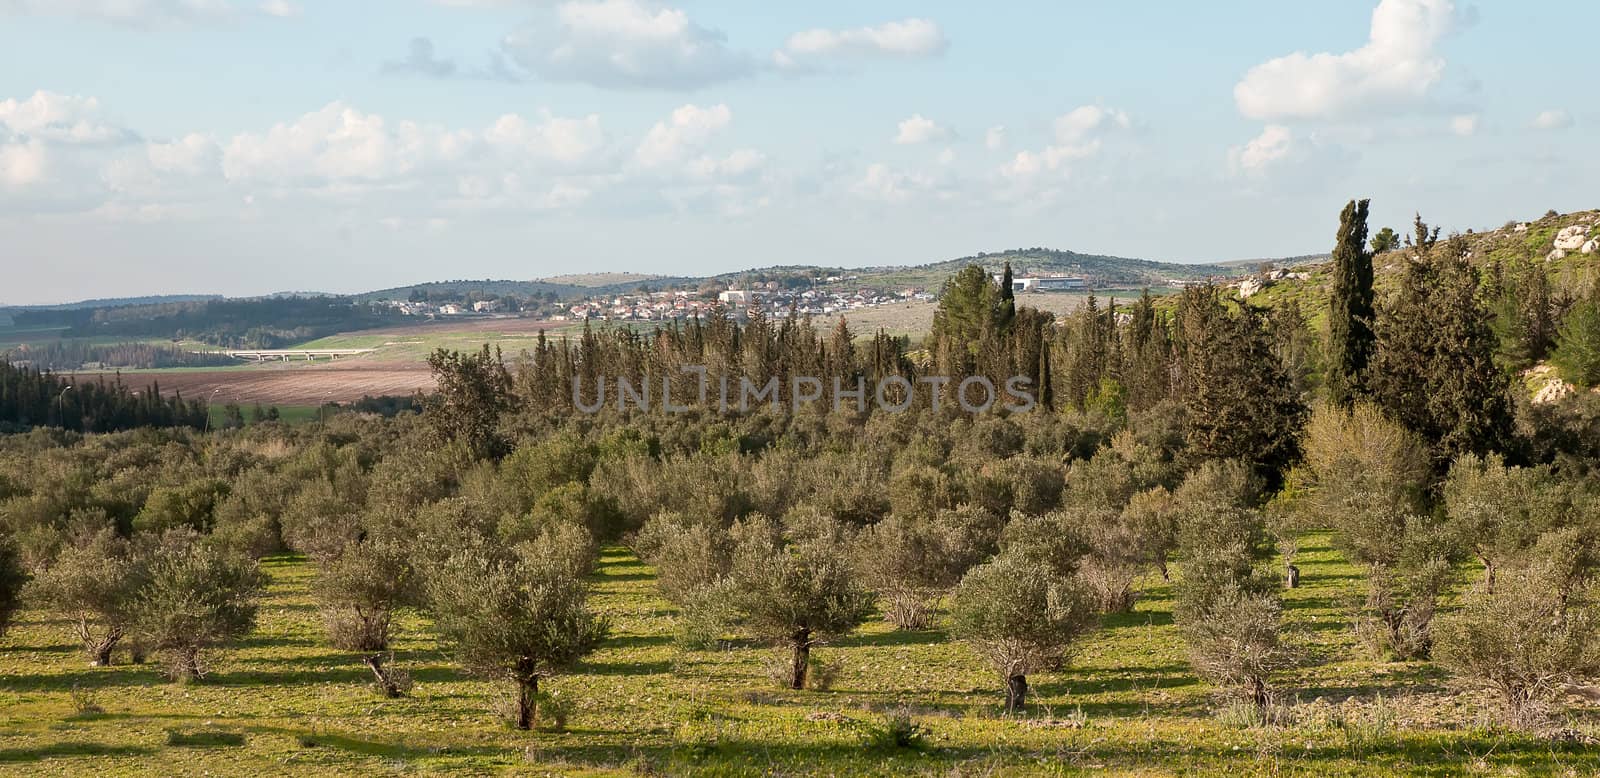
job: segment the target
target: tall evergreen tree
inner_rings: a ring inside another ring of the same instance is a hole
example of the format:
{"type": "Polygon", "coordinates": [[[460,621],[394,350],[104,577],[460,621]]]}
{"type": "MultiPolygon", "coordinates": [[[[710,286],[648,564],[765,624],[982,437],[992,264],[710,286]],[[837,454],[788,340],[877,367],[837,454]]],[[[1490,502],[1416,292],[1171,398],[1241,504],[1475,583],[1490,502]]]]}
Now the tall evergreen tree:
{"type": "Polygon", "coordinates": [[[1263,326],[1260,313],[1247,305],[1235,316],[1220,302],[1217,288],[1210,284],[1185,290],[1180,301],[1179,317],[1185,338],[1181,354],[1183,376],[1182,399],[1185,410],[1184,431],[1191,454],[1201,460],[1238,459],[1253,464],[1258,474],[1275,485],[1282,471],[1297,455],[1297,440],[1305,408],[1274,351],[1272,337],[1263,326]]]}
{"type": "Polygon", "coordinates": [[[1374,348],[1373,265],[1366,243],[1369,200],[1349,201],[1341,214],[1333,257],[1333,287],[1330,295],[1327,385],[1329,401],[1346,407],[1366,392],[1365,373],[1374,348]]]}
{"type": "Polygon", "coordinates": [[[1013,270],[1008,260],[1004,265],[1000,294],[1000,300],[997,312],[997,323],[1002,332],[1008,330],[1015,316],[1016,310],[1014,291],[1013,270]]]}
{"type": "MultiPolygon", "coordinates": [[[[1484,454],[1500,450],[1509,439],[1511,422],[1507,377],[1495,363],[1496,339],[1480,300],[1478,272],[1466,261],[1464,244],[1453,239],[1440,256],[1425,256],[1409,262],[1397,293],[1379,315],[1376,330],[1378,347],[1371,367],[1371,386],[1375,397],[1392,417],[1433,444],[1436,463],[1442,466],[1460,452],[1484,454]]],[[[1418,228],[1419,237],[1427,231],[1424,226],[1418,228]]]]}

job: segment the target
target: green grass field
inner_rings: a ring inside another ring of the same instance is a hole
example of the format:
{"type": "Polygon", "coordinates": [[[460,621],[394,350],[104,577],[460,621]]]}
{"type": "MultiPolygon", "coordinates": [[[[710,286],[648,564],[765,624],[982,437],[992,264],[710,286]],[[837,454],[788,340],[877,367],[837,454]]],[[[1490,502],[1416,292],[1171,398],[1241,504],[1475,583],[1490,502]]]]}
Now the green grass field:
{"type": "MultiPolygon", "coordinates": [[[[289,424],[301,424],[319,421],[320,409],[315,406],[293,405],[277,405],[280,421],[289,424]]],[[[221,428],[226,420],[226,412],[225,403],[212,403],[207,407],[212,428],[221,428]]],[[[253,405],[246,405],[241,407],[247,424],[252,424],[251,416],[253,409],[253,405]]],[[[263,410],[268,406],[263,405],[263,410]]]]}
{"type": "Polygon", "coordinates": [[[392,701],[374,695],[357,657],[327,647],[308,590],[312,567],[294,557],[265,560],[273,583],[253,637],[221,657],[205,680],[185,686],[167,684],[152,665],[87,667],[65,623],[28,610],[0,645],[0,774],[99,775],[506,773],[545,775],[859,775],[1066,775],[1091,772],[1118,775],[1591,775],[1600,770],[1600,752],[1485,726],[1493,701],[1477,691],[1464,693],[1429,665],[1360,660],[1343,603],[1359,592],[1359,574],[1315,536],[1300,556],[1305,585],[1286,594],[1289,619],[1308,664],[1278,679],[1294,723],[1254,728],[1219,716],[1215,691],[1191,675],[1170,613],[1170,590],[1155,584],[1131,613],[1110,617],[1064,671],[1032,677],[1037,699],[1026,716],[1001,717],[999,684],[965,647],[939,632],[896,632],[879,620],[817,652],[844,665],[832,691],[778,690],[762,670],[770,649],[737,640],[718,650],[686,651],[673,646],[673,609],[655,594],[652,571],[621,548],[607,548],[594,579],[594,606],[612,620],[612,638],[574,670],[543,685],[577,704],[566,731],[517,732],[501,726],[490,712],[508,689],[459,674],[416,616],[403,619],[394,657],[417,683],[411,697],[392,701]],[[869,744],[888,711],[903,706],[928,733],[920,749],[869,744]]]}

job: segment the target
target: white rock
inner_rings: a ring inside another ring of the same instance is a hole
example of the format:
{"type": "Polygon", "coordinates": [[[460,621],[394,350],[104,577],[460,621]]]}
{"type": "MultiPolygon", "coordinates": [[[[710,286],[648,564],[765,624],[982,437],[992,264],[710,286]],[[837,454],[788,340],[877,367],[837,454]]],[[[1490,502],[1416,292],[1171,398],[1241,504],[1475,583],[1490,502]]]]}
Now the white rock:
{"type": "Polygon", "coordinates": [[[1590,239],[1580,248],[1580,252],[1584,254],[1592,254],[1600,250],[1600,239],[1590,239]]]}
{"type": "Polygon", "coordinates": [[[1513,228],[1513,232],[1519,233],[1523,233],[1527,232],[1529,225],[1526,223],[1519,223],[1513,228]]]}
{"type": "Polygon", "coordinates": [[[1580,248],[1584,243],[1587,237],[1588,229],[1586,225],[1571,225],[1559,231],[1554,241],[1554,248],[1561,250],[1575,250],[1580,248]]]}
{"type": "Polygon", "coordinates": [[[1262,290],[1265,285],[1261,280],[1254,278],[1249,278],[1241,281],[1239,288],[1239,295],[1241,299],[1246,299],[1262,290]]]}
{"type": "Polygon", "coordinates": [[[1556,402],[1573,393],[1575,389],[1573,385],[1560,379],[1556,379],[1547,383],[1538,390],[1532,398],[1532,402],[1536,404],[1546,404],[1556,402]]]}
{"type": "Polygon", "coordinates": [[[1558,248],[1551,251],[1546,257],[1547,261],[1554,261],[1562,259],[1566,257],[1568,253],[1564,250],[1558,248]]]}

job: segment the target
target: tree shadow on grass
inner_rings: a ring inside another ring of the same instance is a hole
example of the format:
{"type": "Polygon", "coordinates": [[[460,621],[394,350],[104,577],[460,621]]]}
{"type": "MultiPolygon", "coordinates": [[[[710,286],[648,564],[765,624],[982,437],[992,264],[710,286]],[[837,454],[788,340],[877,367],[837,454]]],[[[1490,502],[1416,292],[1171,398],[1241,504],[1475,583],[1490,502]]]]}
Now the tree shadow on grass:
{"type": "Polygon", "coordinates": [[[1105,614],[1101,619],[1101,628],[1105,630],[1132,628],[1143,628],[1168,626],[1174,623],[1172,613],[1167,610],[1153,611],[1145,610],[1105,614]]]}
{"type": "Polygon", "coordinates": [[[117,745],[95,742],[65,742],[30,748],[0,749],[0,764],[26,762],[33,762],[63,758],[82,757],[128,757],[148,755],[154,753],[154,749],[141,746],[117,745]]]}
{"type": "Polygon", "coordinates": [[[617,676],[663,674],[671,672],[673,662],[664,660],[650,661],[582,662],[573,669],[573,674],[584,675],[617,676]]]}
{"type": "Polygon", "coordinates": [[[603,642],[600,647],[603,649],[648,647],[666,645],[672,642],[671,636],[665,635],[623,635],[610,638],[603,642]]]}
{"type": "Polygon", "coordinates": [[[494,755],[504,753],[505,749],[498,746],[463,746],[459,745],[419,746],[361,738],[347,733],[286,728],[271,726],[252,726],[245,729],[251,733],[281,735],[293,738],[301,749],[329,748],[337,749],[367,756],[411,760],[449,755],[466,756],[494,755]]]}
{"type": "Polygon", "coordinates": [[[829,646],[837,648],[864,647],[885,647],[927,645],[946,643],[950,639],[944,632],[929,630],[901,630],[897,629],[887,632],[866,634],[855,633],[830,641],[829,646]]]}
{"type": "Polygon", "coordinates": [[[83,689],[103,689],[115,687],[147,687],[166,683],[165,679],[153,664],[131,665],[126,664],[49,674],[26,674],[0,677],[0,690],[19,692],[64,691],[77,687],[83,689]]]}

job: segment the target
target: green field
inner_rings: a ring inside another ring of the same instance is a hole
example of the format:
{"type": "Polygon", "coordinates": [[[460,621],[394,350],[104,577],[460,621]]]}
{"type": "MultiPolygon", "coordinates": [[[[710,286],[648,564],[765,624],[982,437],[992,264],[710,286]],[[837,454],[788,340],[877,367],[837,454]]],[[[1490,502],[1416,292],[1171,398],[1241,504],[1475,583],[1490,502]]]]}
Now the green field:
{"type": "MultiPolygon", "coordinates": [[[[279,412],[279,421],[289,424],[300,424],[318,421],[320,410],[317,406],[295,405],[276,405],[279,412]]],[[[209,420],[212,428],[221,428],[226,420],[226,402],[218,402],[208,405],[209,420]]],[[[253,424],[251,417],[254,405],[242,405],[241,409],[247,424],[253,424]]],[[[269,406],[263,405],[264,410],[269,406]]]]}
{"type": "MultiPolygon", "coordinates": [[[[573,671],[544,685],[577,705],[566,731],[513,732],[490,713],[507,688],[461,675],[415,616],[402,620],[394,658],[417,682],[411,697],[393,701],[376,697],[356,656],[326,647],[308,590],[312,567],[296,557],[271,557],[263,564],[273,581],[254,636],[221,658],[205,680],[182,687],[165,683],[154,666],[87,667],[65,623],[27,610],[0,645],[0,773],[33,775],[374,774],[499,772],[544,775],[775,775],[780,774],[1063,775],[1087,772],[1129,775],[1591,775],[1600,769],[1600,751],[1491,728],[1491,698],[1457,688],[1430,665],[1342,659],[1362,655],[1348,622],[1345,602],[1359,593],[1360,574],[1326,546],[1326,536],[1312,536],[1299,557],[1305,585],[1285,593],[1292,639],[1307,648],[1306,665],[1277,679],[1293,723],[1257,728],[1231,720],[1211,689],[1190,673],[1171,614],[1170,590],[1156,578],[1132,613],[1111,616],[1063,671],[1032,678],[1037,696],[1026,716],[1003,717],[998,683],[967,649],[939,632],[897,632],[879,620],[817,652],[844,665],[831,691],[778,690],[762,670],[770,649],[736,640],[717,650],[687,651],[673,646],[673,608],[654,594],[653,572],[621,548],[607,548],[593,580],[594,606],[612,620],[612,637],[573,671]],[[873,745],[889,711],[904,710],[928,733],[919,747],[873,745]]],[[[1584,716],[1575,726],[1593,732],[1593,720],[1584,716]]]]}

